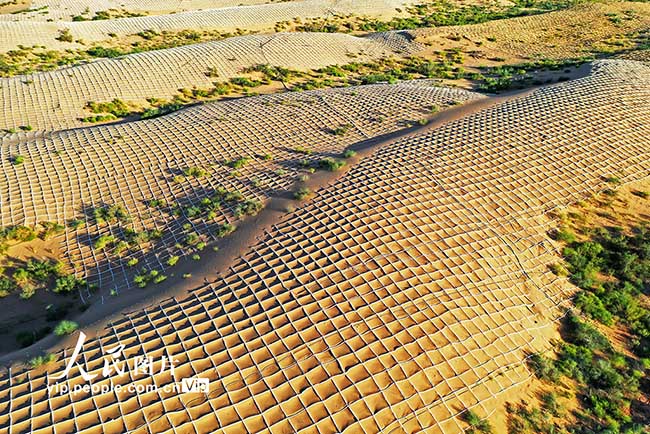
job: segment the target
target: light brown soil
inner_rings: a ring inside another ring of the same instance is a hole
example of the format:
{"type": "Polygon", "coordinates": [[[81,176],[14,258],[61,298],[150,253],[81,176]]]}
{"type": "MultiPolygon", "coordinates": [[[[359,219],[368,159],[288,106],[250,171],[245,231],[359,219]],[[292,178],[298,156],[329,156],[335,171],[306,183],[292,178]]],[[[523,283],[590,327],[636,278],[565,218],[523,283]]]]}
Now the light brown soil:
{"type": "MultiPolygon", "coordinates": [[[[155,357],[170,353],[178,356],[177,377],[199,374],[212,380],[208,397],[150,393],[50,398],[53,407],[32,408],[46,397],[44,369],[28,373],[15,370],[1,378],[7,415],[0,424],[43,433],[53,425],[73,431],[98,432],[102,420],[112,419],[104,431],[167,432],[281,432],[285,431],[360,432],[461,432],[466,425],[458,418],[467,407],[484,416],[491,414],[494,402],[530,378],[525,366],[526,355],[545,348],[572,289],[547,269],[559,256],[546,231],[556,224],[545,214],[607,187],[603,175],[620,172],[624,183],[647,177],[649,144],[647,66],[624,62],[602,62],[592,76],[538,90],[380,147],[337,180],[281,219],[216,280],[192,291],[190,296],[163,301],[113,322],[110,328],[85,344],[88,370],[101,372],[101,351],[123,342],[128,357],[144,351],[155,357]],[[635,128],[621,128],[632,118],[638,123],[635,128]]],[[[155,374],[158,385],[172,381],[167,374],[155,374]]],[[[62,361],[47,367],[51,375],[61,371],[62,361]]],[[[67,383],[82,382],[75,371],[67,383]]]]}
{"type": "Polygon", "coordinates": [[[27,9],[31,6],[32,2],[31,0],[0,0],[0,14],[10,14],[27,9]]]}

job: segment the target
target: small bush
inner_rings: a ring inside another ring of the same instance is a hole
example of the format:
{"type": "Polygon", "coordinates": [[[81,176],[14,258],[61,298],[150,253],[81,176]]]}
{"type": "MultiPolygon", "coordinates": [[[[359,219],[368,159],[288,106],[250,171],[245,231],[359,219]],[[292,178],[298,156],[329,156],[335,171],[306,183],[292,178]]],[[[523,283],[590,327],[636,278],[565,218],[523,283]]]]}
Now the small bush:
{"type": "Polygon", "coordinates": [[[346,164],[344,161],[332,159],[333,158],[325,158],[320,160],[318,164],[319,168],[327,170],[332,172],[337,171],[346,164]]]}
{"type": "Polygon", "coordinates": [[[48,353],[48,354],[43,355],[35,357],[29,360],[29,364],[32,369],[40,367],[55,361],[57,358],[55,354],[48,353]]]}
{"type": "Polygon", "coordinates": [[[112,101],[99,103],[97,102],[88,102],[86,106],[91,112],[98,114],[104,114],[108,113],[118,118],[123,118],[131,114],[131,110],[127,104],[123,101],[119,99],[113,99],[112,101]]]}
{"type": "Polygon", "coordinates": [[[114,243],[116,240],[115,236],[111,235],[101,235],[94,243],[94,248],[97,250],[102,250],[108,246],[114,243]]]}
{"type": "Polygon", "coordinates": [[[350,158],[356,156],[357,154],[358,153],[353,150],[346,150],[343,154],[343,158],[350,158]]]}
{"type": "Polygon", "coordinates": [[[95,221],[99,224],[107,223],[111,223],[117,221],[127,222],[130,221],[130,217],[122,206],[118,205],[113,205],[109,207],[98,207],[93,210],[93,214],[95,221]]]}
{"type": "Polygon", "coordinates": [[[184,175],[190,177],[198,178],[206,176],[209,173],[204,169],[199,167],[193,166],[195,167],[191,167],[184,170],[184,175]]]}
{"type": "Polygon", "coordinates": [[[256,215],[260,212],[263,207],[262,203],[259,200],[249,199],[241,203],[236,207],[234,212],[236,217],[240,217],[245,215],[252,216],[256,215]]]}
{"type": "Polygon", "coordinates": [[[299,200],[303,200],[309,196],[311,195],[311,190],[305,187],[303,187],[294,192],[294,199],[299,200]]]}
{"type": "Polygon", "coordinates": [[[553,360],[545,357],[540,354],[532,354],[528,359],[528,366],[539,379],[555,383],[560,379],[561,375],[559,371],[555,366],[553,360]]]}
{"type": "Polygon", "coordinates": [[[343,125],[331,130],[331,132],[333,135],[342,136],[346,134],[349,130],[351,127],[351,125],[347,124],[343,125]]]}
{"type": "Polygon", "coordinates": [[[177,264],[180,258],[179,256],[171,256],[166,262],[167,265],[169,266],[173,266],[177,264]]]}
{"type": "Polygon", "coordinates": [[[79,279],[72,275],[68,275],[61,277],[57,278],[55,282],[55,286],[53,290],[56,293],[68,293],[81,288],[86,285],[86,281],[82,279],[79,279]]]}
{"type": "Polygon", "coordinates": [[[63,320],[55,327],[54,332],[55,335],[60,336],[68,335],[72,333],[76,330],[78,329],[78,324],[74,322],[67,320],[63,320]]]}
{"type": "Polygon", "coordinates": [[[234,169],[239,169],[245,166],[250,160],[251,159],[245,157],[242,157],[232,160],[226,162],[226,165],[234,169]]]}
{"type": "Polygon", "coordinates": [[[492,428],[488,422],[488,421],[481,418],[475,413],[468,409],[463,415],[463,420],[468,423],[469,427],[465,432],[468,433],[492,433],[492,428]]]}
{"type": "Polygon", "coordinates": [[[220,225],[215,232],[215,234],[218,238],[222,238],[228,235],[233,232],[236,228],[234,225],[227,223],[223,223],[225,224],[220,225]]]}
{"type": "Polygon", "coordinates": [[[59,30],[59,35],[56,39],[63,42],[69,42],[69,43],[73,42],[73,37],[69,29],[65,29],[59,30]]]}
{"type": "Polygon", "coordinates": [[[25,159],[25,157],[21,155],[15,155],[12,160],[12,164],[16,165],[20,165],[24,163],[25,159]]]}
{"type": "Polygon", "coordinates": [[[47,240],[53,236],[63,232],[64,226],[55,222],[41,222],[40,224],[44,229],[40,236],[43,240],[47,240]]]}

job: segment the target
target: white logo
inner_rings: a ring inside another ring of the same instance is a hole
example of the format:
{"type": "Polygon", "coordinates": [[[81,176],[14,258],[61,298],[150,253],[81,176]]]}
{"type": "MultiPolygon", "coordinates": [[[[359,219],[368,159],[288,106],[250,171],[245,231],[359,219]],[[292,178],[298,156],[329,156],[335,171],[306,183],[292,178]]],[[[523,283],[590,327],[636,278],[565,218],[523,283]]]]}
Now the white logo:
{"type": "MultiPolygon", "coordinates": [[[[124,345],[119,345],[105,350],[103,365],[100,373],[90,374],[85,368],[81,354],[86,335],[80,331],[76,345],[64,369],[60,374],[48,377],[54,380],[67,380],[70,372],[76,366],[84,382],[75,384],[71,386],[66,382],[50,384],[47,385],[48,392],[61,394],[85,392],[104,393],[111,391],[119,391],[123,386],[131,393],[144,393],[158,390],[158,386],[154,380],[150,384],[130,383],[124,385],[112,383],[112,377],[122,377],[130,373],[134,376],[143,375],[153,376],[157,373],[164,373],[167,369],[175,380],[175,359],[171,356],[164,356],[156,360],[146,355],[133,357],[132,362],[123,359],[124,345]],[[108,384],[106,383],[92,382],[104,378],[111,378],[108,384]],[[158,365],[159,369],[154,369],[154,365],[158,365]]],[[[209,378],[182,378],[180,383],[174,382],[161,386],[164,392],[185,393],[209,393],[209,378]]]]}
{"type": "Polygon", "coordinates": [[[181,393],[209,393],[209,378],[183,378],[181,384],[181,393]]]}

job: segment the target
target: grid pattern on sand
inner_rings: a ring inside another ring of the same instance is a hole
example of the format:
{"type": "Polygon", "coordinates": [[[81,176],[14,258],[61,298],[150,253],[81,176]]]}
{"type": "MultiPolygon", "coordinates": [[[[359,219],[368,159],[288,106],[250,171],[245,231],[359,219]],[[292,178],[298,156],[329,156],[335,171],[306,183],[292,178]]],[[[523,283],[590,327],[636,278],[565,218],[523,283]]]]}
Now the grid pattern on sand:
{"type": "MultiPolygon", "coordinates": [[[[103,336],[87,342],[83,359],[92,374],[101,371],[101,351],[122,343],[127,355],[176,356],[176,379],[197,374],[212,379],[209,396],[127,392],[47,397],[47,377],[62,371],[62,362],[49,372],[9,373],[2,378],[0,424],[17,432],[153,432],[270,433],[293,432],[462,432],[462,425],[455,416],[464,408],[476,407],[481,415],[488,413],[493,398],[529,378],[524,365],[528,352],[542,349],[572,287],[548,271],[547,264],[557,261],[557,251],[544,232],[553,224],[544,214],[605,187],[602,175],[618,174],[624,183],[649,176],[650,88],[648,67],[635,62],[600,62],[590,77],[543,89],[381,148],[299,210],[287,216],[214,283],[194,291],[189,298],[168,301],[115,321],[103,336]]],[[[174,380],[168,372],[152,377],[123,377],[120,384],[168,384],[174,380]]],[[[66,381],[71,385],[83,382],[78,374],[66,381]]]]}
{"type": "Polygon", "coordinates": [[[344,64],[353,61],[371,61],[394,53],[396,36],[386,40],[361,38],[342,34],[308,33],[282,33],[273,35],[255,35],[230,38],[225,40],[130,55],[116,59],[108,59],[70,68],[31,75],[0,79],[0,128],[9,129],[30,125],[36,130],[54,130],[88,125],[81,122],[81,118],[92,115],[85,107],[89,101],[106,102],[117,98],[127,102],[143,103],[147,98],[171,99],[182,88],[211,88],[215,81],[227,79],[240,75],[244,68],[259,64],[267,64],[300,70],[309,70],[335,64],[344,64]],[[211,67],[218,73],[219,80],[206,75],[211,67]]]}
{"type": "Polygon", "coordinates": [[[150,15],[170,13],[176,13],[197,10],[231,7],[243,5],[250,5],[272,3],[264,0],[150,0],[86,0],[82,2],[75,0],[33,0],[30,7],[34,12],[23,12],[19,14],[0,14],[0,20],[7,21],[45,21],[49,20],[62,21],[70,21],[74,16],[82,15],[89,19],[93,17],[99,11],[117,10],[150,15]]]}
{"type": "Polygon", "coordinates": [[[98,225],[89,217],[87,225],[74,229],[69,227],[60,239],[61,250],[77,273],[97,282],[103,291],[131,286],[134,269],[127,266],[129,259],[139,259],[138,269],[163,270],[169,256],[183,255],[187,249],[184,241],[190,233],[197,233],[207,241],[217,241],[215,230],[221,224],[235,222],[234,205],[217,210],[215,218],[190,215],[190,208],[215,195],[218,186],[241,192],[245,198],[263,200],[278,191],[287,189],[296,179],[303,159],[312,163],[325,156],[337,156],[352,143],[398,130],[425,117],[432,106],[443,107],[482,97],[467,91],[433,87],[431,81],[424,80],[394,85],[373,85],[321,91],[263,96],[206,104],[147,121],[66,131],[19,142],[2,144],[2,156],[23,155],[26,161],[21,165],[13,165],[9,158],[2,158],[0,185],[0,223],[3,227],[20,224],[32,225],[44,221],[65,222],[91,214],[93,209],[105,205],[121,205],[134,220],[129,226],[137,231],[160,229],[163,235],[152,249],[147,245],[119,257],[107,250],[95,250],[92,245],[102,234],[124,238],[120,225],[98,225]],[[209,171],[208,176],[179,183],[174,181],[174,176],[191,167],[201,167],[209,171]],[[235,175],[224,163],[241,157],[253,158],[235,175]],[[329,131],[343,125],[351,125],[345,135],[334,135],[329,131]],[[166,206],[152,208],[146,203],[153,199],[166,201],[166,206]],[[294,150],[300,146],[314,153],[304,156],[294,150]],[[181,206],[182,216],[174,215],[173,203],[181,206]],[[258,156],[273,155],[269,162],[258,156]],[[174,247],[178,242],[185,248],[174,247]]]}
{"type": "Polygon", "coordinates": [[[75,42],[63,42],[56,39],[61,30],[68,29],[74,40],[83,40],[85,44],[107,40],[111,33],[120,36],[132,35],[146,30],[165,31],[179,31],[188,29],[203,30],[235,31],[239,29],[255,31],[264,30],[273,30],[276,23],[297,18],[306,19],[351,14],[376,17],[398,15],[397,9],[402,8],[413,2],[406,0],[306,0],[299,1],[184,12],[162,15],[94,21],[72,22],[0,21],[0,52],[5,52],[23,46],[43,45],[51,49],[83,48],[85,46],[75,42]]]}
{"type": "Polygon", "coordinates": [[[448,35],[456,35],[469,50],[476,47],[474,42],[480,41],[484,47],[500,51],[505,54],[519,57],[564,59],[599,54],[599,49],[611,48],[606,43],[612,43],[629,34],[641,31],[647,31],[650,26],[650,5],[637,2],[611,2],[584,4],[565,10],[536,15],[503,20],[496,20],[474,25],[455,26],[421,29],[410,31],[414,36],[432,41],[436,39],[448,42],[448,35]],[[620,21],[614,21],[612,17],[618,17],[620,21]]]}

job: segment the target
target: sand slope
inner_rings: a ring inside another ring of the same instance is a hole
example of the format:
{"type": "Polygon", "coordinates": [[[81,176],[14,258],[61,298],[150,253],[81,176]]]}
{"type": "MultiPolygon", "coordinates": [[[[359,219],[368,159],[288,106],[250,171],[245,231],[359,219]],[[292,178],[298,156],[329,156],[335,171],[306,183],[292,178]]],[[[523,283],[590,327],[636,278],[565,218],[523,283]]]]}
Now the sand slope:
{"type": "Polygon", "coordinates": [[[258,64],[268,64],[301,70],[359,61],[367,61],[391,54],[396,47],[395,38],[383,39],[377,38],[369,39],[340,34],[312,33],[282,33],[273,35],[255,35],[131,55],[120,58],[99,61],[75,67],[31,75],[0,79],[0,128],[11,129],[30,124],[35,130],[48,130],[87,126],[79,120],[91,114],[84,108],[88,101],[105,102],[117,98],[129,102],[141,102],[150,97],[169,99],[182,88],[210,88],[215,81],[238,76],[244,68],[258,64]],[[219,75],[218,79],[206,76],[209,68],[215,68],[219,75]]]}
{"type": "Polygon", "coordinates": [[[146,30],[158,31],[203,30],[233,31],[237,29],[254,30],[273,30],[275,24],[282,21],[292,20],[298,16],[302,19],[326,17],[331,14],[349,14],[364,15],[376,17],[397,15],[396,8],[402,8],[412,2],[408,0],[307,0],[305,1],[235,7],[184,12],[172,14],[96,21],[70,22],[0,21],[0,53],[16,48],[20,45],[26,46],[41,45],[54,49],[83,48],[81,44],[74,42],[63,42],[56,39],[62,29],[68,29],[76,42],[81,39],[85,43],[97,42],[109,39],[109,34],[120,36],[131,35],[146,30]]]}
{"type": "MultiPolygon", "coordinates": [[[[546,268],[558,258],[545,231],[554,224],[544,214],[607,186],[601,177],[615,174],[626,182],[648,177],[650,145],[650,68],[631,61],[598,62],[591,76],[543,89],[452,122],[440,128],[382,147],[310,202],[281,221],[213,284],[197,290],[188,298],[167,301],[114,322],[111,329],[85,346],[87,368],[96,373],[102,369],[98,351],[123,343],[129,357],[145,352],[150,356],[173,355],[177,358],[176,379],[197,374],[212,379],[210,396],[127,392],[46,398],[45,374],[5,374],[0,384],[0,426],[37,433],[57,431],[92,432],[308,432],[335,433],[462,432],[463,425],[456,416],[465,408],[474,407],[481,416],[491,412],[495,397],[528,378],[524,363],[527,352],[543,348],[571,288],[546,268]]],[[[143,375],[122,380],[122,384],[152,382],[143,375]]],[[[154,375],[158,386],[173,381],[168,374],[154,375]]],[[[81,382],[76,371],[69,384],[81,382]]]]}
{"type": "MultiPolygon", "coordinates": [[[[95,12],[113,10],[150,15],[156,15],[208,9],[271,3],[275,1],[261,0],[87,0],[83,1],[75,0],[33,0],[29,6],[32,11],[27,11],[17,14],[0,14],[0,20],[13,21],[45,21],[49,20],[70,21],[74,16],[81,15],[91,19],[95,12]]],[[[26,6],[13,8],[17,10],[25,10],[26,6]]]]}
{"type": "Polygon", "coordinates": [[[548,58],[571,58],[599,54],[599,50],[605,50],[609,47],[604,42],[615,43],[636,32],[647,32],[650,28],[650,4],[637,2],[610,2],[608,3],[584,3],[566,10],[537,15],[490,21],[481,24],[418,29],[409,32],[419,40],[438,46],[452,45],[462,47],[464,51],[469,52],[486,49],[501,52],[504,56],[535,59],[548,58]],[[457,37],[460,42],[451,42],[449,36],[457,37]]]}
{"type": "Polygon", "coordinates": [[[0,220],[2,226],[50,221],[65,222],[71,219],[84,218],[84,212],[106,204],[124,206],[134,222],[126,225],[139,231],[156,228],[163,231],[163,238],[155,244],[154,254],[143,254],[151,249],[145,246],[121,257],[92,248],[94,241],[101,235],[113,234],[119,237],[122,232],[116,225],[97,225],[88,217],[89,226],[73,230],[69,228],[60,239],[62,250],[78,272],[99,283],[103,292],[132,286],[132,275],[141,267],[160,270],[166,268],[165,262],[170,255],[184,255],[188,250],[173,247],[191,233],[197,233],[207,241],[216,241],[215,230],[219,224],[238,220],[233,216],[235,204],[218,210],[216,218],[187,217],[187,209],[214,195],[218,187],[241,192],[246,198],[263,200],[272,194],[288,188],[296,179],[301,160],[315,161],[325,156],[336,156],[352,143],[400,129],[427,116],[433,106],[440,108],[482,96],[466,91],[433,87],[429,80],[410,83],[354,87],[343,89],[254,97],[193,107],[158,119],[68,131],[1,145],[0,220]],[[208,171],[208,177],[176,183],[173,178],[189,167],[202,167],[208,171]],[[223,162],[249,156],[252,160],[236,174],[223,162]],[[145,204],[152,199],[165,200],[168,206],[153,209],[145,204]],[[350,126],[346,135],[336,136],[329,131],[344,125],[350,126]],[[24,155],[26,162],[18,166],[12,165],[9,156],[24,155]],[[131,257],[141,260],[135,270],[125,265],[131,257]],[[313,155],[304,155],[293,150],[298,147],[308,148],[313,155]],[[183,213],[176,217],[170,207],[179,204],[183,213]],[[265,162],[261,157],[269,153],[274,159],[265,162]]]}

